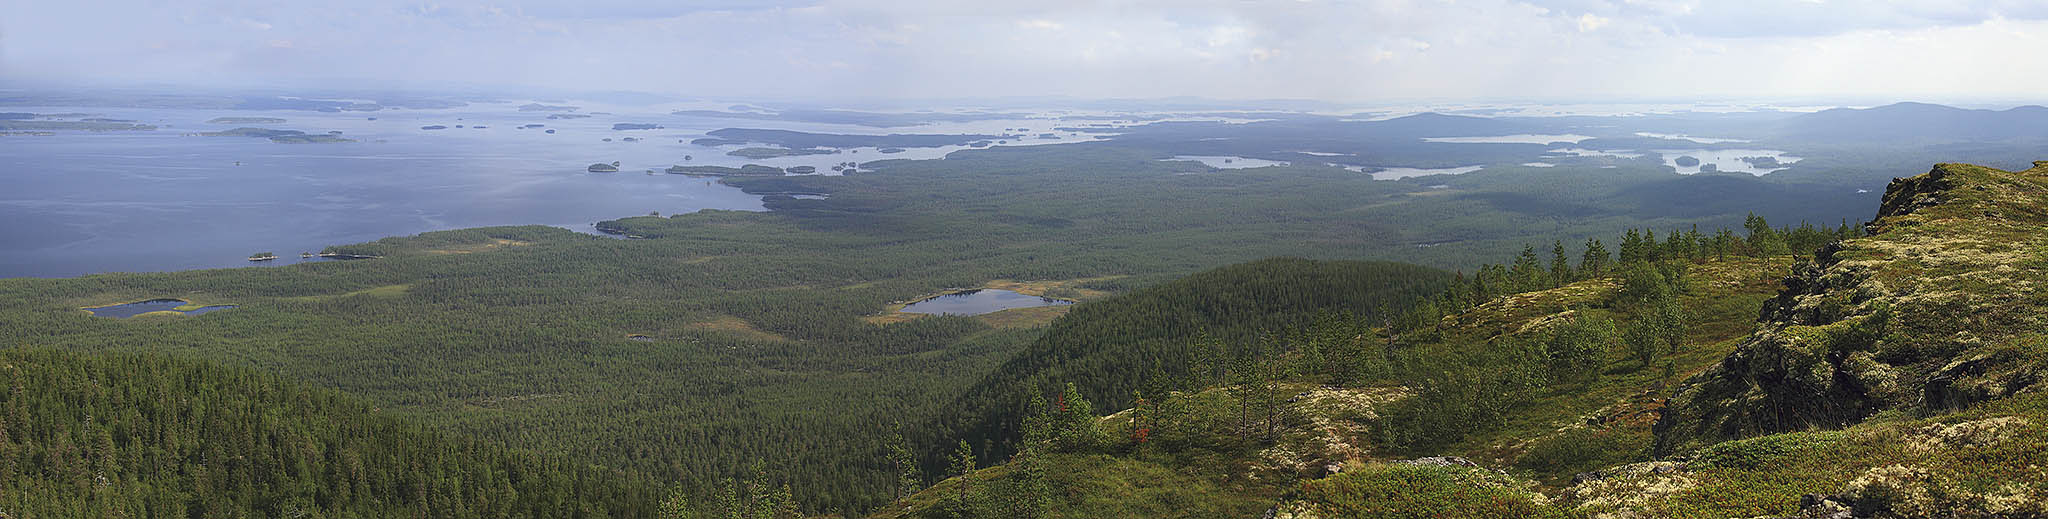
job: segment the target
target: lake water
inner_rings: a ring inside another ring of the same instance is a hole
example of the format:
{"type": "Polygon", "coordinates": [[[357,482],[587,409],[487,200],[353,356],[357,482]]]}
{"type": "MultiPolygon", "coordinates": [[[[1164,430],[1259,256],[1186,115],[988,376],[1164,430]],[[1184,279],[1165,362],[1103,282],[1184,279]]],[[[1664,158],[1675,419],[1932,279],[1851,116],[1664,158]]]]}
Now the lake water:
{"type": "Polygon", "coordinates": [[[154,299],[152,300],[85,309],[98,317],[121,318],[127,318],[151,312],[175,312],[190,316],[208,313],[215,311],[235,308],[235,305],[217,305],[205,306],[187,311],[176,310],[178,306],[188,305],[188,301],[176,299],[154,299]]]}
{"type": "MultiPolygon", "coordinates": [[[[743,145],[701,146],[688,143],[719,127],[772,128],[821,133],[1001,134],[1004,128],[1048,128],[1068,123],[1055,119],[983,120],[898,128],[669,115],[675,107],[585,107],[615,114],[573,119],[548,119],[549,112],[518,112],[519,101],[448,109],[329,113],[287,110],[232,110],[33,106],[6,106],[10,112],[81,113],[158,125],[159,130],[136,132],[61,131],[52,136],[8,136],[0,143],[0,277],[69,276],[101,272],[286,265],[300,262],[299,253],[386,237],[465,227],[541,224],[591,232],[593,222],[652,212],[676,214],[708,209],[763,210],[761,198],[708,179],[648,172],[677,164],[811,166],[826,175],[837,162],[937,158],[969,146],[913,148],[887,155],[868,147],[838,153],[753,160],[724,154],[743,145]],[[246,125],[205,123],[221,116],[282,118],[285,123],[249,125],[319,134],[337,131],[355,143],[279,144],[261,138],[188,136],[246,125]],[[586,173],[588,164],[617,161],[622,165],[616,173],[586,173]],[[614,123],[653,123],[662,129],[614,131],[614,123]],[[258,251],[276,251],[281,259],[253,264],[245,258],[258,251]]],[[[1031,137],[1005,139],[1008,146],[1085,142],[1101,138],[1093,133],[1046,139],[1031,137]]]]}
{"type": "Polygon", "coordinates": [[[1461,137],[1440,137],[1422,138],[1426,142],[1451,143],[1491,143],[1514,144],[1548,144],[1560,142],[1566,142],[1575,144],[1594,137],[1585,135],[1569,134],[1515,134],[1517,135],[1461,137]]]}
{"type": "Polygon", "coordinates": [[[1375,180],[1396,180],[1405,178],[1440,175],[1452,175],[1468,173],[1482,169],[1483,165],[1446,168],[1385,168],[1371,174],[1375,180]]]}
{"type": "Polygon", "coordinates": [[[1636,153],[1629,150],[1595,150],[1579,148],[1561,148],[1546,151],[1546,155],[1581,157],[1602,157],[1632,159],[1642,157],[1643,153],[1636,153]]]}
{"type": "Polygon", "coordinates": [[[1785,156],[1783,151],[1754,149],[1737,149],[1709,150],[1698,149],[1694,150],[1655,150],[1661,156],[1665,164],[1681,174],[1687,175],[1700,173],[1710,163],[1723,172],[1740,172],[1759,176],[1784,169],[1799,161],[1798,157],[1785,156]],[[1772,166],[1766,161],[1762,167],[1741,159],[1763,157],[1777,161],[1778,165],[1772,166]],[[1682,166],[1678,164],[1678,158],[1688,156],[1698,159],[1700,163],[1690,166],[1682,166]]]}
{"type": "Polygon", "coordinates": [[[901,311],[909,313],[932,314],[975,315],[1010,309],[1074,304],[1074,302],[1021,294],[1013,291],[993,289],[981,289],[939,296],[908,305],[901,311]]]}
{"type": "Polygon", "coordinates": [[[1668,134],[1648,132],[1635,132],[1636,136],[1675,140],[1684,140],[1704,144],[1736,143],[1751,142],[1744,139],[1697,137],[1681,134],[1668,134]]]}

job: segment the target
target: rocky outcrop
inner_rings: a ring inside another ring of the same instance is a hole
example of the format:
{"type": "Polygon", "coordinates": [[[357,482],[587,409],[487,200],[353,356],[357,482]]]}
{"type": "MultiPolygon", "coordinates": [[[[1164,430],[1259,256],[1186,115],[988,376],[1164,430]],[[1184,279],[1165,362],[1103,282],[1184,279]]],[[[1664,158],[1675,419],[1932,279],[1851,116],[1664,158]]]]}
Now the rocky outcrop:
{"type": "Polygon", "coordinates": [[[2048,162],[2038,162],[2031,171],[2011,172],[1959,164],[1941,164],[1925,175],[1892,181],[1875,218],[1865,226],[1871,235],[1829,244],[1782,282],[1786,288],[1760,308],[1760,327],[1718,364],[1688,380],[1663,410],[1655,427],[1657,454],[1671,455],[1723,440],[1815,427],[1836,427],[1854,423],[1883,410],[1907,407],[1947,409],[2038,388],[2047,364],[2039,335],[2048,325],[2048,213],[2048,162]]]}

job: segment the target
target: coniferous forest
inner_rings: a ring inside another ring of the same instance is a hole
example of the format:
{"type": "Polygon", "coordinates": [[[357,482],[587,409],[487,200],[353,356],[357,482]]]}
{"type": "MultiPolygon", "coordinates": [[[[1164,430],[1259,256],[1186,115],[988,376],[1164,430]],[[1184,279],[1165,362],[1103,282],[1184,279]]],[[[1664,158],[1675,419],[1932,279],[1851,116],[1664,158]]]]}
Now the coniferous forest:
{"type": "Polygon", "coordinates": [[[1355,518],[1782,519],[2048,519],[2048,160],[2048,113],[2028,86],[2047,73],[2048,10],[1997,0],[1942,3],[1406,0],[1175,2],[272,2],[0,2],[0,519],[574,518],[579,519],[1355,518]]]}

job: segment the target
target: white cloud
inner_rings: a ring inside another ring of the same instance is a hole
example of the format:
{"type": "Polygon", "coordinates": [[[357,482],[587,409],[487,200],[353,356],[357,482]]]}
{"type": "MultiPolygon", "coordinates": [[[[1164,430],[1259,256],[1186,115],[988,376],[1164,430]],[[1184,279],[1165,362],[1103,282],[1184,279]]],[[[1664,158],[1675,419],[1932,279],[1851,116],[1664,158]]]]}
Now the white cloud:
{"type": "Polygon", "coordinates": [[[1580,32],[1590,32],[1595,31],[1611,23],[1611,19],[1589,13],[1585,13],[1580,16],[1577,21],[1577,27],[1580,32]]]}
{"type": "Polygon", "coordinates": [[[205,1],[168,3],[132,0],[107,3],[0,2],[0,78],[133,79],[224,83],[439,80],[581,88],[650,90],[693,95],[947,97],[998,95],[1304,97],[1350,100],[1426,97],[1627,96],[1894,94],[2032,94],[2030,86],[2048,83],[2048,61],[2014,57],[2048,55],[2048,2],[2024,0],[1509,0],[1316,2],[1213,0],[1054,0],[996,3],[943,0],[831,0],[773,5],[734,0],[705,4],[606,0],[577,2],[459,0],[424,5],[407,0],[295,3],[205,1]]]}

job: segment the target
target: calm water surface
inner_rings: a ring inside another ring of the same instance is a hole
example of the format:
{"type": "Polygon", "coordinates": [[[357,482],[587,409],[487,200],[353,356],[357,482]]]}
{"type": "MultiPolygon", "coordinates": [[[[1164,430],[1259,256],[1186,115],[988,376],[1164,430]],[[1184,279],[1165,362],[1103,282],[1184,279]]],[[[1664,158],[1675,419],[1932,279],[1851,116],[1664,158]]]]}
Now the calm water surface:
{"type": "Polygon", "coordinates": [[[1070,301],[1021,294],[1013,291],[990,289],[982,289],[939,296],[914,303],[905,307],[902,311],[910,313],[933,314],[978,315],[1007,309],[1074,304],[1070,301]]]}
{"type": "Polygon", "coordinates": [[[204,306],[188,311],[175,309],[189,302],[177,299],[155,299],[152,300],[85,309],[97,317],[120,318],[127,318],[151,312],[175,312],[187,315],[199,315],[215,311],[235,308],[235,305],[218,305],[204,306]]]}

